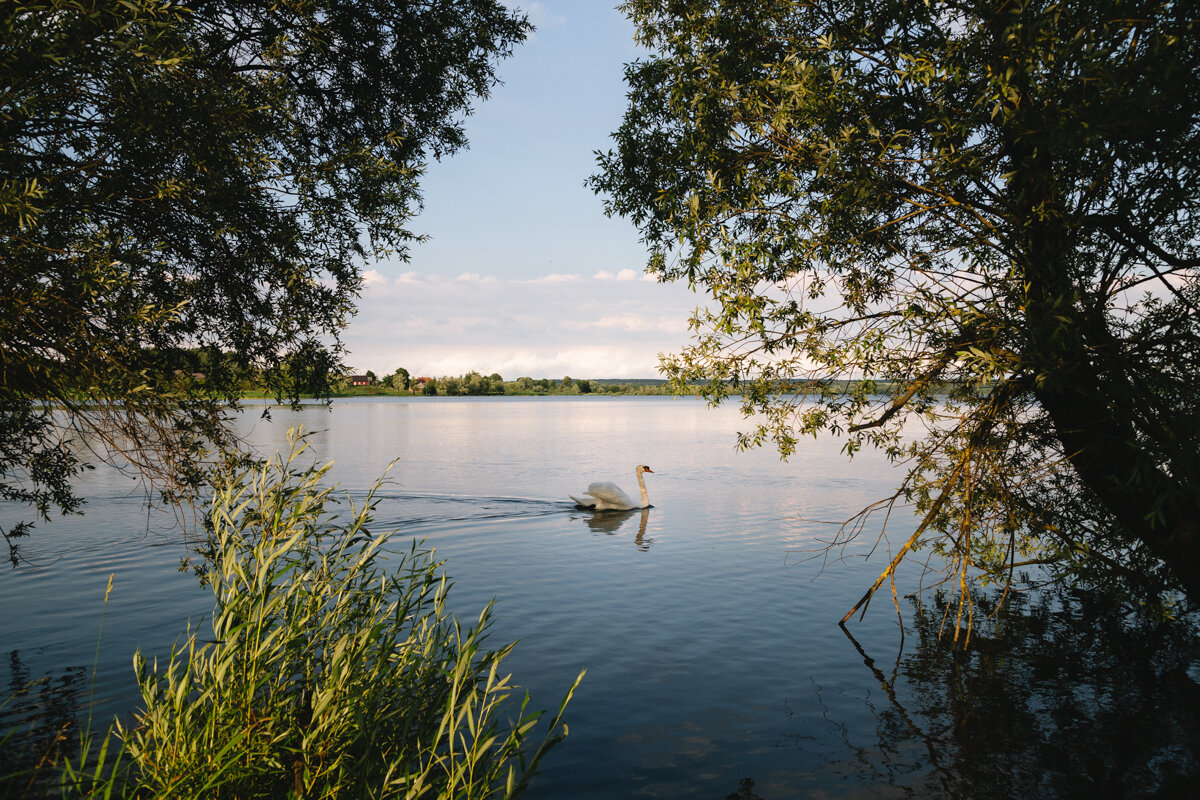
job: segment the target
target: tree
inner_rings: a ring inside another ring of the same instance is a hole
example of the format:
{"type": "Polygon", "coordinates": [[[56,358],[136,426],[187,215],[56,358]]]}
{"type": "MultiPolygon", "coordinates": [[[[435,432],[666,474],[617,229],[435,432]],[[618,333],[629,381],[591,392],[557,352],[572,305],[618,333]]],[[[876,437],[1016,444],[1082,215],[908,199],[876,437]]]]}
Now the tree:
{"type": "Polygon", "coordinates": [[[633,218],[651,250],[650,271],[707,290],[712,303],[693,318],[693,344],[662,363],[676,388],[695,381],[714,404],[740,392],[743,411],[761,415],[742,446],[774,441],[786,456],[802,435],[843,434],[847,453],[878,446],[905,469],[897,494],[874,509],[912,499],[924,518],[896,557],[925,542],[949,556],[947,571],[968,609],[971,574],[1007,583],[1021,565],[1043,565],[1061,578],[1082,578],[1152,597],[1175,587],[1200,600],[1200,246],[1200,23],[1186,4],[1164,0],[960,0],[953,2],[732,0],[667,3],[633,0],[623,6],[652,55],[627,67],[630,107],[591,185],[608,196],[608,212],[633,218]]]}
{"type": "Polygon", "coordinates": [[[237,370],[260,369],[278,398],[325,392],[341,369],[340,330],[353,310],[364,259],[389,252],[404,258],[416,236],[404,226],[422,204],[418,182],[427,159],[445,157],[467,144],[460,120],[496,83],[495,66],[531,29],[525,19],[496,0],[287,2],[199,0],[186,6],[159,0],[48,0],[0,4],[0,265],[0,293],[0,498],[30,504],[39,515],[80,509],[70,481],[94,454],[135,465],[173,500],[202,483],[205,452],[236,450],[223,410],[239,397],[234,369],[214,368],[202,382],[188,379],[182,349],[213,349],[234,353],[237,370]]]}
{"type": "Polygon", "coordinates": [[[391,384],[394,388],[399,389],[408,390],[410,386],[411,380],[410,374],[407,369],[401,367],[396,369],[394,373],[391,377],[391,384]]]}

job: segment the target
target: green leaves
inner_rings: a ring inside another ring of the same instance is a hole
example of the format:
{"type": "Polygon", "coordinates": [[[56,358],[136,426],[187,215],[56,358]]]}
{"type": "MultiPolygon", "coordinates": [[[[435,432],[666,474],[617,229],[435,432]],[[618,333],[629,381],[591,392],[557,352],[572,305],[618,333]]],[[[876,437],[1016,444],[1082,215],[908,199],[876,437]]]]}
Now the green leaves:
{"type": "MultiPolygon", "coordinates": [[[[1191,407],[1200,375],[1182,349],[1162,350],[1167,341],[1199,347],[1192,294],[1200,261],[1200,96],[1179,88],[1200,80],[1200,31],[1178,4],[1152,0],[946,4],[700,0],[683,15],[650,1],[624,4],[652,55],[627,67],[630,109],[590,184],[607,198],[607,209],[638,223],[658,274],[704,287],[712,301],[693,318],[694,343],[661,365],[676,386],[699,381],[713,403],[740,391],[741,408],[760,423],[738,441],[745,447],[773,441],[784,456],[795,450],[795,433],[844,432],[848,454],[872,444],[908,466],[897,482],[928,516],[955,570],[1007,583],[1016,554],[1056,554],[1086,539],[1090,564],[1138,564],[1109,572],[1113,585],[1156,594],[1164,584],[1155,557],[1171,565],[1172,584],[1200,593],[1200,546],[1171,551],[1192,530],[1200,467],[1179,441],[1200,445],[1191,407]],[[1156,282],[1171,311],[1129,292],[1156,282]],[[1132,322],[1152,314],[1162,326],[1154,331],[1132,322]]],[[[1059,562],[1079,575],[1075,557],[1059,562]]]]}
{"type": "MultiPolygon", "coordinates": [[[[246,371],[262,372],[279,399],[324,392],[341,362],[340,330],[353,312],[364,259],[388,253],[404,257],[415,237],[405,226],[420,207],[419,181],[424,164],[467,145],[460,120],[495,85],[495,66],[531,29],[525,19],[494,0],[451,0],[433,5],[402,2],[202,2],[184,5],[154,0],[44,0],[0,3],[0,295],[0,405],[40,420],[34,437],[25,426],[0,429],[0,483],[20,484],[36,451],[87,436],[90,450],[133,465],[183,498],[200,486],[206,460],[193,443],[204,439],[213,452],[236,456],[237,444],[223,426],[224,408],[235,406],[246,371]],[[205,371],[205,379],[186,386],[174,376],[199,371],[188,363],[196,350],[229,354],[233,367],[205,371]],[[34,410],[53,406],[55,418],[34,410]]],[[[53,504],[56,494],[36,484],[26,490],[53,504]]]]}
{"type": "Polygon", "coordinates": [[[491,606],[466,630],[445,609],[450,583],[435,560],[415,542],[397,549],[390,533],[369,532],[375,489],[344,519],[333,514],[334,489],[321,483],[328,468],[299,467],[305,445],[299,437],[289,457],[240,475],[218,490],[212,502],[214,561],[208,576],[214,596],[210,636],[191,629],[163,666],[134,657],[145,708],[131,727],[117,729],[122,743],[108,771],[97,768],[92,789],[85,786],[82,765],[69,765],[70,782],[82,793],[96,789],[131,797],[307,797],[510,798],[523,792],[543,756],[567,733],[561,717],[578,678],[538,743],[532,737],[542,715],[512,706],[513,684],[500,668],[514,645],[485,649],[491,606]]]}

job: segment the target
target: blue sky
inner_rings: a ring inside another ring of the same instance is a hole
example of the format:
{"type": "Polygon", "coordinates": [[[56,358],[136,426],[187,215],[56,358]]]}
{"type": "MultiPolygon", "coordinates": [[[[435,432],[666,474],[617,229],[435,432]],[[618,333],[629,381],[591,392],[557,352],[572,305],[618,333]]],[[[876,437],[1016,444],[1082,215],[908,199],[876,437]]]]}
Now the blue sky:
{"type": "Polygon", "coordinates": [[[368,264],[359,310],[344,337],[350,351],[348,362],[357,372],[370,369],[383,376],[401,366],[418,375],[458,375],[470,370],[516,377],[655,377],[659,352],[676,352],[688,341],[687,320],[701,298],[682,285],[657,283],[643,275],[645,252],[631,223],[603,216],[603,201],[583,185],[596,166],[593,151],[609,149],[609,134],[619,126],[626,102],[622,66],[638,57],[631,24],[605,0],[549,0],[529,4],[513,0],[537,27],[536,33],[498,68],[503,84],[466,121],[471,148],[440,163],[431,162],[422,181],[426,208],[409,226],[431,240],[413,246],[408,263],[392,260],[368,264]]]}

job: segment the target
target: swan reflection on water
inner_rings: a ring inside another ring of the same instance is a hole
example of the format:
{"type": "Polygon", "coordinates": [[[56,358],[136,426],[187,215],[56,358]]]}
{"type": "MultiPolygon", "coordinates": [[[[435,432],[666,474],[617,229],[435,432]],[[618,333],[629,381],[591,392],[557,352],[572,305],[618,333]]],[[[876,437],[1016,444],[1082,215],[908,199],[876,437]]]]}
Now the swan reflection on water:
{"type": "Polygon", "coordinates": [[[638,529],[635,539],[635,544],[639,550],[647,552],[654,539],[645,538],[646,528],[650,512],[650,508],[643,508],[617,511],[613,510],[591,512],[576,518],[582,519],[590,531],[607,535],[615,535],[621,527],[632,518],[638,518],[638,529]]]}

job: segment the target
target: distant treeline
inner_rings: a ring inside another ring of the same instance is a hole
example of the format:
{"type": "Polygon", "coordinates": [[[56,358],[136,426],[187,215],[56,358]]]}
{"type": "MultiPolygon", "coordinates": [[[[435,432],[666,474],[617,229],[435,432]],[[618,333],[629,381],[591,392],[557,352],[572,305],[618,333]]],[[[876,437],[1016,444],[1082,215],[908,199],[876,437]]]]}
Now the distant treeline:
{"type": "Polygon", "coordinates": [[[380,395],[391,394],[431,396],[570,395],[663,395],[671,393],[664,379],[576,379],[565,375],[561,380],[523,376],[510,381],[495,373],[487,375],[472,371],[460,376],[413,376],[404,369],[400,369],[392,374],[381,378],[370,371],[361,376],[349,376],[338,389],[338,394],[355,395],[380,395]]]}
{"type": "MultiPolygon", "coordinates": [[[[567,376],[560,380],[543,378],[521,377],[508,382],[496,373],[486,375],[473,371],[461,376],[411,377],[404,369],[379,379],[373,372],[347,378],[339,385],[336,394],[344,396],[401,394],[430,396],[571,395],[670,395],[674,393],[666,379],[645,378],[623,379],[580,379],[567,376]],[[366,383],[355,385],[355,379],[366,383]]],[[[901,383],[883,380],[846,380],[824,381],[797,380],[791,383],[780,383],[775,391],[781,394],[822,394],[844,395],[864,391],[873,395],[890,396],[901,388],[901,383]]],[[[945,394],[955,387],[939,384],[931,387],[935,394],[945,394]]],[[[701,386],[690,386],[683,394],[700,394],[701,386]]]]}
{"type": "MultiPolygon", "coordinates": [[[[623,395],[665,395],[671,393],[665,380],[649,378],[625,379],[576,379],[566,375],[561,379],[522,377],[510,381],[495,373],[487,375],[473,371],[457,376],[417,376],[401,367],[391,374],[380,376],[369,370],[359,375],[332,375],[320,391],[335,396],[405,395],[444,396],[604,394],[623,395]]],[[[304,375],[289,376],[289,364],[282,364],[273,375],[245,364],[235,354],[210,348],[180,349],[153,351],[154,375],[148,375],[156,386],[166,388],[182,381],[196,385],[212,384],[218,377],[222,386],[234,385],[247,397],[274,397],[278,386],[292,386],[302,396],[309,396],[319,391],[309,387],[304,375]]]]}
{"type": "MultiPolygon", "coordinates": [[[[666,380],[654,378],[584,379],[565,376],[561,379],[522,377],[510,381],[495,373],[487,375],[473,371],[457,376],[414,376],[406,368],[398,368],[391,374],[380,377],[370,370],[360,375],[335,376],[328,386],[329,393],[335,396],[407,395],[412,396],[665,395],[674,393],[666,380]]],[[[208,349],[184,350],[161,352],[161,372],[166,380],[207,381],[220,372],[237,382],[245,397],[270,397],[276,394],[263,372],[240,365],[233,354],[208,349]]],[[[800,379],[790,383],[780,383],[776,389],[779,394],[827,394],[842,395],[865,391],[872,394],[891,395],[900,388],[900,384],[885,380],[850,380],[818,381],[800,379]]],[[[931,387],[936,394],[947,393],[955,387],[947,385],[931,387]]],[[[688,387],[687,394],[699,394],[702,387],[688,387]]],[[[311,390],[300,388],[302,395],[311,390]]]]}

